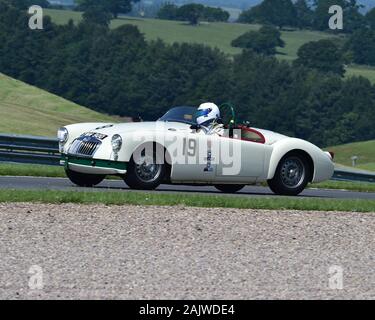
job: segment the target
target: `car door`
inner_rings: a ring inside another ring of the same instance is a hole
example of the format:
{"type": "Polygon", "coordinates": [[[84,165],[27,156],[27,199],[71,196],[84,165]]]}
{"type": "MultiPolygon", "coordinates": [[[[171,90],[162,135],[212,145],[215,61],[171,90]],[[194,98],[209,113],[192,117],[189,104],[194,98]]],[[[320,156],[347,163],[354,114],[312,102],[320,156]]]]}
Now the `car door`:
{"type": "Polygon", "coordinates": [[[169,148],[171,153],[173,153],[173,161],[171,173],[171,179],[173,182],[210,183],[215,179],[216,173],[216,164],[211,159],[212,157],[209,152],[211,143],[211,136],[206,134],[200,130],[197,131],[191,130],[192,131],[179,136],[175,142],[174,140],[174,146],[169,148]]]}
{"type": "Polygon", "coordinates": [[[265,155],[265,139],[261,133],[253,129],[245,127],[241,127],[234,130],[233,139],[226,136],[219,137],[222,141],[220,144],[220,156],[216,168],[215,180],[219,182],[254,182],[259,176],[263,175],[265,155]]]}

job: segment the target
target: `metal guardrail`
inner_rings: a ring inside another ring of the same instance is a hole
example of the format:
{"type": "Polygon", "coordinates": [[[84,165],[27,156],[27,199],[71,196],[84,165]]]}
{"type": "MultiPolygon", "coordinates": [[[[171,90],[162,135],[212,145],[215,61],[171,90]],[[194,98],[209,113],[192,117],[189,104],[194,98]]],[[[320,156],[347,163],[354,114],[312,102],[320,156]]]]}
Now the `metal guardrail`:
{"type": "Polygon", "coordinates": [[[345,181],[370,182],[375,183],[375,174],[358,172],[357,171],[341,170],[336,169],[332,178],[332,180],[341,181],[345,181]]]}
{"type": "MultiPolygon", "coordinates": [[[[0,161],[9,162],[27,163],[47,165],[59,165],[60,156],[58,148],[58,140],[54,138],[6,134],[0,134],[0,161]]],[[[363,172],[339,168],[335,170],[332,180],[345,181],[371,182],[375,183],[375,174],[371,174],[370,172],[363,172]]]]}
{"type": "Polygon", "coordinates": [[[27,163],[47,165],[59,165],[60,156],[58,146],[58,140],[54,138],[18,135],[6,134],[0,134],[0,161],[10,162],[27,163]]]}

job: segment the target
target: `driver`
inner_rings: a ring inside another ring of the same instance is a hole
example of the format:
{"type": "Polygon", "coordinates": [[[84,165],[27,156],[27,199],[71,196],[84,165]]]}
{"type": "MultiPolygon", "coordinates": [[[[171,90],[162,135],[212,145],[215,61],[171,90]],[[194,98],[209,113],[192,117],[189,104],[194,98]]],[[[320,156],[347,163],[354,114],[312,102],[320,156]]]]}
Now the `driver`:
{"type": "Polygon", "coordinates": [[[214,134],[223,135],[224,127],[221,120],[219,107],[215,103],[207,102],[200,105],[197,110],[196,115],[196,121],[199,126],[203,129],[206,134],[214,134]]]}

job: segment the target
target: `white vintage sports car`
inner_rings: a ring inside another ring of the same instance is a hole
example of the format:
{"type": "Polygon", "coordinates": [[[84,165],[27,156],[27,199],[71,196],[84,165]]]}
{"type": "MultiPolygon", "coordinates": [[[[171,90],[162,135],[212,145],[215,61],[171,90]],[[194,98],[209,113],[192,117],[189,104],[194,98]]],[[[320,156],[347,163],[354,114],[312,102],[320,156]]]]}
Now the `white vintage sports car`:
{"type": "Polygon", "coordinates": [[[330,179],[334,173],[333,155],[304,140],[293,138],[266,130],[253,128],[246,124],[236,124],[233,106],[226,104],[220,107],[223,117],[222,121],[215,126],[221,130],[212,130],[197,125],[195,121],[196,108],[183,106],[170,109],[165,115],[155,122],[113,123],[83,123],[68,125],[57,130],[62,157],[61,162],[69,179],[75,184],[87,187],[97,185],[108,175],[120,175],[129,187],[136,189],[155,189],[162,183],[179,184],[214,185],[218,190],[229,193],[239,191],[246,185],[266,181],[273,192],[284,195],[299,195],[309,182],[318,182],[330,179]]]}

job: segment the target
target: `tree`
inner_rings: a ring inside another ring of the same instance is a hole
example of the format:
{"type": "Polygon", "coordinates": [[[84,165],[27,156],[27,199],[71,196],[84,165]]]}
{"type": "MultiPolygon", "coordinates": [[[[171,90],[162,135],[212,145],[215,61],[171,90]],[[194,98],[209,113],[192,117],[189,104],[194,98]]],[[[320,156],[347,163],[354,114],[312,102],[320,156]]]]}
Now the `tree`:
{"type": "Polygon", "coordinates": [[[360,13],[359,11],[362,6],[357,4],[357,0],[350,0],[346,7],[344,11],[344,28],[343,32],[347,33],[351,33],[366,26],[366,20],[365,16],[360,13]]]}
{"type": "Polygon", "coordinates": [[[174,4],[168,3],[167,3],[161,7],[157,14],[157,18],[161,19],[170,20],[176,20],[178,15],[178,6],[174,4]]]}
{"type": "Polygon", "coordinates": [[[237,107],[238,118],[248,120],[255,126],[266,128],[287,134],[292,136],[295,135],[295,118],[299,111],[305,108],[300,106],[304,101],[307,92],[301,88],[305,83],[306,71],[301,72],[300,68],[292,68],[286,61],[280,61],[273,57],[269,57],[257,54],[250,50],[244,50],[240,55],[235,56],[233,66],[233,79],[234,85],[232,91],[232,101],[237,107]]]}
{"type": "Polygon", "coordinates": [[[132,9],[132,4],[136,2],[138,2],[141,0],[107,0],[107,2],[108,10],[113,14],[114,18],[117,18],[119,13],[127,13],[131,11],[132,9]]]}
{"type": "Polygon", "coordinates": [[[46,0],[4,0],[7,2],[11,5],[17,8],[22,9],[26,9],[33,5],[37,5],[42,7],[44,8],[48,8],[50,5],[48,1],[46,0]]]}
{"type": "Polygon", "coordinates": [[[203,18],[207,20],[208,21],[218,21],[225,22],[229,20],[230,14],[226,11],[220,8],[215,8],[206,6],[203,10],[203,18]]]}
{"type": "Polygon", "coordinates": [[[318,40],[320,41],[309,42],[300,47],[298,51],[298,58],[294,61],[294,65],[298,65],[317,70],[324,73],[334,73],[343,76],[345,72],[343,56],[340,50],[332,41],[328,40],[318,40]]]}
{"type": "Polygon", "coordinates": [[[200,4],[191,3],[193,4],[182,5],[184,6],[179,7],[178,12],[177,14],[179,19],[186,21],[188,21],[192,25],[196,25],[199,23],[199,19],[203,18],[204,6],[200,4]]]}
{"type": "Polygon", "coordinates": [[[331,14],[329,14],[329,8],[334,5],[338,5],[343,8],[344,24],[344,28],[342,31],[338,30],[337,32],[343,32],[350,33],[357,29],[363,27],[365,23],[365,19],[363,15],[359,12],[361,6],[357,4],[357,0],[315,0],[315,4],[316,8],[314,12],[314,18],[313,25],[315,29],[320,30],[327,30],[329,27],[329,19],[331,18],[331,14]]]}
{"type": "Polygon", "coordinates": [[[114,18],[117,18],[119,13],[127,13],[131,11],[133,2],[134,3],[139,1],[141,0],[76,0],[78,7],[77,9],[85,11],[91,8],[95,7],[95,11],[96,10],[100,7],[105,9],[104,10],[108,11],[112,14],[114,18]]]}
{"type": "Polygon", "coordinates": [[[334,5],[338,5],[344,8],[345,2],[347,0],[314,0],[315,9],[314,14],[313,25],[315,29],[320,30],[327,30],[329,27],[329,20],[331,16],[329,13],[329,8],[334,5]]]}
{"type": "Polygon", "coordinates": [[[247,11],[242,12],[239,18],[239,22],[250,23],[254,23],[271,24],[282,28],[285,26],[296,26],[297,13],[292,1],[290,0],[265,0],[260,4],[253,7],[247,11]]]}
{"type": "Polygon", "coordinates": [[[355,31],[351,36],[345,46],[345,49],[349,52],[353,59],[353,62],[359,64],[363,64],[375,66],[375,30],[365,28],[355,31]]]}
{"type": "Polygon", "coordinates": [[[375,8],[371,9],[371,10],[367,12],[366,16],[365,16],[367,24],[368,24],[371,29],[375,30],[375,8]]]}
{"type": "Polygon", "coordinates": [[[300,29],[312,27],[313,16],[313,12],[306,2],[306,0],[297,0],[295,3],[296,14],[297,20],[297,25],[300,29]]]}
{"type": "Polygon", "coordinates": [[[193,25],[197,25],[200,19],[204,19],[208,21],[220,21],[225,22],[229,20],[230,14],[226,11],[220,8],[216,8],[200,5],[202,4],[190,4],[179,7],[173,4],[168,3],[161,7],[157,15],[158,19],[176,20],[180,20],[189,21],[193,25]]]}
{"type": "Polygon", "coordinates": [[[84,11],[83,15],[83,18],[84,22],[89,23],[93,23],[101,25],[108,27],[110,23],[111,19],[111,14],[109,10],[105,7],[100,5],[92,5],[94,6],[90,6],[84,11]]]}
{"type": "Polygon", "coordinates": [[[281,38],[281,32],[274,27],[270,26],[264,26],[258,31],[250,31],[240,36],[232,41],[232,46],[239,47],[247,49],[251,49],[256,52],[262,54],[268,55],[272,55],[276,53],[276,47],[284,47],[285,43],[281,38]]]}

